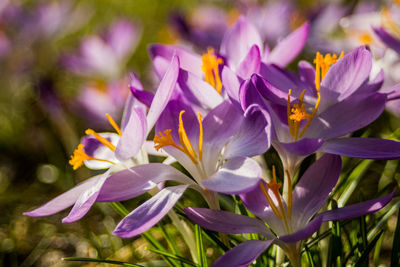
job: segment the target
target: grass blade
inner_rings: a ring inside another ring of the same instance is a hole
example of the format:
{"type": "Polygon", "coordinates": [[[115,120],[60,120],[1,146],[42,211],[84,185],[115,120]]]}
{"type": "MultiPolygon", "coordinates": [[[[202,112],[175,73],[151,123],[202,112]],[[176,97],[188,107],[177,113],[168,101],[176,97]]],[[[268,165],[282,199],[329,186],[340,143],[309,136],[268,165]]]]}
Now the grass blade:
{"type": "Polygon", "coordinates": [[[195,226],[195,230],[196,244],[198,255],[200,266],[205,267],[207,267],[208,266],[207,259],[204,249],[203,245],[202,234],[202,230],[200,226],[196,224],[195,226]]]}
{"type": "Polygon", "coordinates": [[[400,246],[399,242],[400,234],[400,213],[399,211],[396,228],[394,236],[392,249],[391,262],[391,266],[397,266],[399,265],[400,257],[400,246]]]}
{"type": "Polygon", "coordinates": [[[168,257],[168,258],[179,261],[183,263],[188,264],[188,265],[197,267],[198,265],[195,263],[181,256],[180,256],[163,251],[162,251],[155,249],[149,248],[148,250],[152,251],[153,252],[162,256],[168,257]]]}
{"type": "MultiPolygon", "coordinates": [[[[359,258],[354,266],[355,267],[368,266],[367,264],[368,262],[369,254],[375,246],[375,245],[383,233],[383,231],[381,231],[368,245],[364,250],[362,253],[361,257],[359,258]]],[[[390,265],[393,266],[397,266],[395,265],[390,265]]]]}
{"type": "Polygon", "coordinates": [[[72,261],[87,262],[91,262],[104,263],[118,265],[134,267],[143,267],[143,265],[141,265],[129,263],[119,261],[109,260],[98,259],[94,258],[76,257],[65,257],[67,258],[62,258],[62,260],[67,261],[72,261]]]}

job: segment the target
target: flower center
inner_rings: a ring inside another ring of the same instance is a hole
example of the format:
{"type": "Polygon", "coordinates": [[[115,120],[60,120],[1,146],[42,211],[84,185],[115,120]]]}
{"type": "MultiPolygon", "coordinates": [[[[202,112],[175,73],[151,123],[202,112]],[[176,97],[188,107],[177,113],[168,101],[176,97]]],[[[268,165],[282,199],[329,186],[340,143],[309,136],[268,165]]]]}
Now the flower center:
{"type": "Polygon", "coordinates": [[[164,136],[161,131],[154,137],[153,141],[155,145],[154,147],[157,151],[162,148],[166,146],[172,146],[186,154],[190,158],[193,163],[197,165],[202,159],[203,134],[202,118],[200,113],[198,113],[199,132],[198,151],[197,155],[187,135],[186,131],[184,127],[182,116],[186,110],[181,110],[179,117],[179,123],[178,132],[181,145],[176,144],[171,135],[171,129],[166,129],[164,132],[164,136]]]}
{"type": "MultiPolygon", "coordinates": [[[[82,166],[84,161],[89,160],[94,160],[106,162],[114,164],[116,163],[108,160],[96,158],[88,155],[87,154],[84,150],[84,146],[83,144],[79,144],[77,149],[75,149],[73,154],[70,159],[69,164],[74,167],[72,168],[75,170],[82,166]]],[[[112,151],[115,152],[116,147],[108,140],[97,133],[93,130],[88,128],[85,132],[85,134],[89,135],[93,135],[99,142],[108,148],[112,151]]],[[[106,117],[107,117],[109,122],[118,134],[120,136],[122,135],[121,131],[117,124],[116,123],[109,114],[106,113],[106,117]]]]}
{"type": "Polygon", "coordinates": [[[291,97],[291,89],[288,93],[287,106],[287,113],[288,125],[290,133],[294,140],[296,141],[303,136],[307,128],[308,128],[316,114],[320,103],[321,98],[320,93],[320,87],[322,79],[326,76],[330,66],[336,63],[339,59],[343,57],[344,53],[343,51],[339,57],[335,54],[329,54],[329,53],[324,56],[318,52],[317,53],[314,62],[316,65],[316,72],[315,83],[317,96],[317,100],[315,105],[312,114],[307,114],[305,106],[303,102],[305,90],[303,90],[300,96],[298,103],[291,106],[290,95],[291,97]],[[300,124],[302,120],[307,120],[307,122],[299,134],[300,124]]]}
{"type": "MultiPolygon", "coordinates": [[[[390,30],[395,34],[398,36],[400,36],[400,28],[393,19],[390,14],[389,10],[385,7],[382,10],[381,17],[382,25],[386,28],[390,30]]],[[[398,4],[399,1],[396,1],[396,4],[398,4]]]]}
{"type": "Polygon", "coordinates": [[[373,42],[373,38],[372,37],[368,32],[365,32],[361,34],[358,39],[360,43],[364,45],[368,45],[372,43],[373,42]]]}
{"type": "Polygon", "coordinates": [[[201,68],[204,73],[205,81],[215,88],[216,91],[221,95],[222,85],[221,79],[219,73],[219,65],[223,65],[223,61],[222,58],[218,58],[215,54],[213,48],[209,47],[207,51],[207,53],[203,54],[202,59],[202,64],[201,68]]]}
{"type": "Polygon", "coordinates": [[[284,222],[287,232],[290,233],[289,225],[287,220],[291,218],[292,200],[292,192],[291,179],[289,175],[288,179],[289,183],[288,189],[289,187],[287,206],[286,211],[282,201],[282,197],[279,191],[280,187],[281,187],[281,183],[277,183],[275,166],[272,167],[273,178],[271,181],[265,184],[262,182],[258,183],[268,203],[276,217],[280,219],[284,222]],[[270,191],[274,197],[275,197],[276,201],[273,200],[270,191]]]}

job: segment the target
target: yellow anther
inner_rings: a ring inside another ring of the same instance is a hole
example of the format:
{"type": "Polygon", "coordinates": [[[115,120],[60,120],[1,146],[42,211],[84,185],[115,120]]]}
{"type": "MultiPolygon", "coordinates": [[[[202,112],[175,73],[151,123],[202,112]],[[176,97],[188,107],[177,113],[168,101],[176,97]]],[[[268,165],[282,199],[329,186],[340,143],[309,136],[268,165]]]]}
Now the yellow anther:
{"type": "Polygon", "coordinates": [[[288,97],[287,107],[288,125],[290,133],[296,142],[298,138],[298,134],[300,127],[300,122],[303,120],[312,118],[311,117],[311,115],[307,114],[303,101],[305,93],[305,90],[303,90],[299,98],[299,102],[291,107],[290,99],[291,91],[292,90],[289,90],[288,97]]]}
{"type": "Polygon", "coordinates": [[[84,132],[88,135],[92,135],[101,143],[107,147],[114,152],[115,152],[116,147],[108,140],[105,138],[101,136],[93,130],[92,129],[88,129],[84,132]]]}
{"type": "Polygon", "coordinates": [[[223,60],[215,55],[214,50],[213,48],[208,48],[208,49],[207,53],[203,54],[202,59],[202,64],[201,68],[204,73],[205,77],[205,81],[215,88],[219,94],[221,94],[222,86],[221,77],[220,79],[219,70],[219,65],[223,65],[223,60]]]}
{"type": "Polygon", "coordinates": [[[108,119],[109,122],[118,134],[120,136],[122,136],[122,133],[120,129],[116,123],[108,113],[105,114],[108,119]]]}
{"type": "Polygon", "coordinates": [[[181,145],[186,155],[188,155],[190,159],[191,159],[193,163],[197,164],[197,156],[191,144],[184,127],[183,122],[182,115],[184,114],[185,110],[183,110],[180,112],[179,119],[179,127],[178,132],[180,140],[181,145]]]}
{"type": "MultiPolygon", "coordinates": [[[[272,168],[273,175],[273,179],[268,183],[264,185],[264,183],[260,181],[259,185],[268,203],[276,217],[283,220],[287,231],[290,232],[289,226],[286,218],[290,218],[289,212],[285,212],[284,206],[282,201],[282,197],[279,191],[280,186],[281,188],[281,183],[277,183],[275,167],[274,165],[272,168]],[[271,190],[274,195],[274,196],[278,203],[278,205],[276,205],[269,194],[267,189],[271,190]]],[[[291,207],[291,199],[290,201],[290,209],[291,207]]]]}
{"type": "Polygon", "coordinates": [[[339,57],[335,54],[331,54],[329,53],[324,56],[323,57],[321,53],[317,52],[315,58],[313,62],[315,63],[316,67],[316,72],[315,83],[317,92],[319,91],[321,82],[327,73],[331,65],[335,64],[336,63],[338,59],[342,58],[344,54],[344,52],[341,53],[339,57]]]}
{"type": "Polygon", "coordinates": [[[202,158],[202,154],[203,138],[203,131],[202,118],[200,112],[198,114],[199,131],[199,138],[198,147],[199,159],[201,162],[202,158]]]}
{"type": "Polygon", "coordinates": [[[202,118],[200,113],[198,113],[199,130],[198,157],[188,137],[184,127],[182,116],[185,111],[181,110],[179,117],[179,125],[178,132],[181,146],[177,145],[173,139],[171,135],[171,129],[164,130],[164,136],[160,131],[158,136],[156,135],[153,140],[155,144],[155,149],[158,150],[166,146],[172,146],[178,149],[184,153],[190,158],[193,163],[198,164],[198,160],[202,160],[203,133],[202,118]]]}
{"type": "Polygon", "coordinates": [[[75,170],[82,166],[84,161],[89,160],[94,160],[106,162],[113,164],[115,164],[114,162],[107,160],[95,158],[90,156],[86,154],[84,150],[83,151],[84,146],[83,144],[79,144],[77,149],[75,149],[73,155],[71,155],[71,158],[69,162],[70,165],[73,166],[73,170],[75,170]]]}

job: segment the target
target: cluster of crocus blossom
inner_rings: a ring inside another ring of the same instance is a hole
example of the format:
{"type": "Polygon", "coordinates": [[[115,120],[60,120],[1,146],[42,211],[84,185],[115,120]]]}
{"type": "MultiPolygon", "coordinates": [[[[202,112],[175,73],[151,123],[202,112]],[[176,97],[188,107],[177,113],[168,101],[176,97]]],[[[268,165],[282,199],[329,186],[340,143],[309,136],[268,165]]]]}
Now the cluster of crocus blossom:
{"type": "MultiPolygon", "coordinates": [[[[111,202],[128,200],[156,188],[157,192],[123,219],[114,230],[114,234],[126,238],[137,236],[152,227],[170,212],[188,188],[196,190],[205,199],[209,209],[194,207],[185,209],[186,215],[194,222],[205,228],[228,234],[259,233],[263,239],[243,242],[223,255],[215,262],[215,266],[245,266],[250,264],[272,244],[277,244],[284,250],[293,266],[300,266],[301,241],[313,235],[325,221],[349,219],[377,211],[386,205],[394,194],[333,210],[317,213],[326,203],[341,174],[341,156],[374,159],[400,159],[400,142],[382,139],[347,137],[353,132],[370,124],[382,113],[391,95],[396,93],[396,86],[390,91],[380,92],[383,76],[371,77],[372,57],[369,49],[363,46],[339,55],[317,53],[313,63],[299,61],[297,74],[284,69],[298,56],[307,41],[310,26],[307,21],[283,39],[271,50],[253,25],[244,17],[240,17],[231,28],[226,31],[220,45],[220,49],[209,47],[200,55],[181,47],[157,44],[150,47],[150,53],[156,73],[160,79],[158,89],[153,93],[145,91],[135,75],[131,75],[130,91],[119,127],[110,114],[105,115],[116,133],[99,133],[89,128],[71,158],[70,163],[75,170],[83,165],[93,169],[106,169],[104,173],[89,179],[40,207],[24,214],[35,217],[51,215],[73,206],[70,212],[63,222],[73,222],[82,218],[95,202],[111,202]],[[281,158],[284,173],[283,184],[279,183],[273,166],[272,178],[266,179],[262,165],[254,158],[266,152],[272,145],[281,158]],[[239,196],[248,210],[254,214],[254,218],[221,210],[218,193],[239,196]],[[295,182],[295,177],[304,158],[316,152],[319,159],[295,182]],[[163,156],[167,159],[162,163],[149,162],[149,155],[163,156]],[[183,172],[171,166],[171,162],[178,162],[187,172],[183,172]],[[156,130],[152,141],[151,137],[153,126],[156,130]],[[171,187],[166,181],[175,181],[171,187]]],[[[88,58],[79,59],[78,63],[86,64],[97,63],[92,67],[99,69],[98,63],[85,48],[88,58]]],[[[125,47],[117,46],[116,53],[125,47]]],[[[92,45],[99,42],[91,39],[92,45]]]]}

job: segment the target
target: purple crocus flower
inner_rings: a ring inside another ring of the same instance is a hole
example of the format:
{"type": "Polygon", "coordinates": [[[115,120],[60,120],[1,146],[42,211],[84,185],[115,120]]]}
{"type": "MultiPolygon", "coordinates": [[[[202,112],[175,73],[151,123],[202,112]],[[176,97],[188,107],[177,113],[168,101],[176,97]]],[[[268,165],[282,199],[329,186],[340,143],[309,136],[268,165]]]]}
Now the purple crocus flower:
{"type": "Polygon", "coordinates": [[[238,96],[239,86],[241,81],[248,78],[254,73],[258,73],[260,69],[261,64],[278,64],[283,67],[290,63],[298,54],[305,44],[308,34],[308,23],[306,23],[295,31],[279,42],[270,53],[268,46],[264,47],[262,40],[257,30],[246,18],[242,16],[237,21],[225,34],[218,54],[211,47],[207,52],[201,56],[193,53],[180,47],[160,45],[154,45],[150,47],[150,53],[156,73],[161,77],[165,71],[165,66],[175,52],[179,56],[181,61],[181,72],[178,82],[179,86],[188,102],[207,110],[209,110],[215,107],[228,97],[236,104],[239,100],[238,96]]]}
{"type": "Polygon", "coordinates": [[[300,257],[301,241],[309,237],[318,230],[322,223],[328,221],[350,219],[374,212],[385,206],[392,198],[394,194],[333,210],[329,210],[314,216],[323,206],[328,199],[330,193],[337,183],[341,170],[341,160],[339,156],[326,154],[308,168],[292,192],[289,201],[285,202],[279,192],[279,185],[275,177],[268,183],[260,182],[260,186],[249,192],[241,195],[243,202],[250,211],[259,218],[253,218],[229,212],[199,208],[186,208],[185,212],[192,221],[207,229],[230,234],[251,233],[257,233],[263,236],[268,240],[250,240],[240,244],[226,253],[217,260],[213,266],[247,266],[255,260],[272,244],[278,245],[285,251],[293,266],[301,266],[300,257]]]}
{"type": "MultiPolygon", "coordinates": [[[[244,114],[228,101],[225,101],[212,110],[202,119],[200,113],[196,116],[191,108],[176,100],[171,100],[156,124],[156,134],[154,141],[156,149],[162,149],[182,165],[191,175],[193,180],[181,173],[174,178],[173,174],[178,170],[172,168],[168,165],[152,164],[140,166],[142,170],[148,169],[149,173],[144,175],[149,183],[155,184],[168,180],[174,180],[184,185],[165,188],[133,211],[120,222],[114,232],[117,236],[126,237],[132,237],[141,233],[151,227],[170,211],[189,186],[201,193],[211,209],[219,209],[216,192],[231,194],[246,192],[258,185],[261,169],[256,161],[250,158],[266,151],[269,146],[269,139],[270,123],[265,118],[262,110],[256,105],[250,106],[244,114]],[[159,168],[160,176],[154,173],[154,167],[159,168]],[[171,176],[165,176],[165,173],[171,173],[171,176]]],[[[128,169],[116,175],[128,180],[139,166],[128,169]]]]}
{"type": "Polygon", "coordinates": [[[368,81],[372,63],[371,53],[363,46],[349,53],[340,59],[336,56],[328,55],[324,57],[319,53],[316,58],[317,66],[315,70],[309,63],[303,61],[299,63],[299,78],[273,65],[268,66],[261,72],[266,79],[258,75],[254,75],[241,86],[240,93],[240,100],[243,108],[255,103],[266,107],[270,112],[274,129],[272,144],[281,157],[285,169],[289,171],[292,178],[301,161],[304,157],[318,151],[352,157],[376,159],[395,159],[400,157],[400,143],[395,141],[371,138],[350,138],[342,137],[369,124],[377,118],[384,110],[388,95],[377,92],[383,81],[383,77],[379,76],[374,80],[368,81]]]}
{"type": "MultiPolygon", "coordinates": [[[[176,83],[179,67],[179,59],[175,56],[161,82],[146,116],[144,105],[136,103],[132,96],[128,99],[120,130],[111,118],[110,122],[119,134],[103,133],[99,134],[89,128],[86,132],[89,136],[85,137],[74,153],[70,163],[76,168],[84,163],[91,168],[100,169],[109,168],[105,173],[91,178],[78,185],[42,206],[32,211],[23,214],[34,217],[46,216],[57,213],[69,207],[74,205],[68,216],[64,218],[62,222],[73,222],[82,218],[88,211],[95,201],[106,202],[119,201],[129,199],[148,191],[157,184],[148,179],[157,175],[156,179],[167,180],[172,177],[177,180],[189,182],[187,177],[182,175],[176,170],[169,166],[159,169],[159,165],[155,164],[152,170],[142,174],[144,165],[139,165],[133,170],[128,171],[130,175],[121,176],[120,171],[133,165],[148,162],[147,158],[138,153],[146,149],[145,139],[168,102],[176,83]]],[[[132,86],[140,87],[137,80],[133,77],[132,86]]]]}

